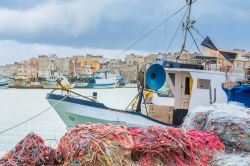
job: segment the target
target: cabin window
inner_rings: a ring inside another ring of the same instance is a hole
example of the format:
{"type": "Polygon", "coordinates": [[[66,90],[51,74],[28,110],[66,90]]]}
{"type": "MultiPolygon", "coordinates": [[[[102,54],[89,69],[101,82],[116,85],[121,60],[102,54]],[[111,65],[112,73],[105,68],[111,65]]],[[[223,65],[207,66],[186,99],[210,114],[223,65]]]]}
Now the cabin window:
{"type": "Polygon", "coordinates": [[[186,77],[185,80],[185,95],[190,95],[191,93],[191,88],[190,81],[191,83],[190,79],[191,81],[190,77],[186,77]]]}
{"type": "Polygon", "coordinates": [[[209,89],[210,88],[211,80],[205,79],[198,79],[197,82],[197,88],[202,89],[209,89]]]}
{"type": "Polygon", "coordinates": [[[169,73],[169,76],[171,80],[173,85],[175,86],[175,74],[173,73],[169,73]]]}

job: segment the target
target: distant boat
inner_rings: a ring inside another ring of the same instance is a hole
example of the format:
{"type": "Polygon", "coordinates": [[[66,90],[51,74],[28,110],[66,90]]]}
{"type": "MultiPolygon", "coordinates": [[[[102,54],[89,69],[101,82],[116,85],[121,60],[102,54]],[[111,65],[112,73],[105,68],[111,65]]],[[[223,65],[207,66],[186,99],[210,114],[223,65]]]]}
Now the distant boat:
{"type": "Polygon", "coordinates": [[[0,81],[0,89],[4,89],[8,88],[10,84],[10,83],[15,79],[10,77],[8,78],[3,77],[5,78],[1,78],[0,81]]]}
{"type": "Polygon", "coordinates": [[[108,70],[101,70],[91,75],[87,75],[84,77],[83,77],[77,81],[76,86],[78,88],[87,88],[85,87],[92,88],[113,88],[121,86],[125,86],[125,83],[123,77],[122,77],[118,74],[114,74],[112,73],[108,70]]]}
{"type": "Polygon", "coordinates": [[[20,78],[20,76],[16,76],[15,80],[11,83],[10,87],[17,88],[42,88],[42,87],[38,79],[39,78],[33,77],[35,78],[30,78],[21,76],[20,78]]]}
{"type": "Polygon", "coordinates": [[[9,87],[9,83],[4,82],[0,82],[0,89],[4,89],[9,87]]]}
{"type": "Polygon", "coordinates": [[[66,77],[62,76],[58,77],[54,76],[51,76],[45,79],[46,80],[41,80],[40,82],[44,89],[54,89],[61,88],[61,85],[62,85],[63,87],[68,88],[74,88],[75,86],[75,84],[71,84],[66,77]],[[59,79],[61,82],[61,84],[60,86],[58,82],[59,79]]]}

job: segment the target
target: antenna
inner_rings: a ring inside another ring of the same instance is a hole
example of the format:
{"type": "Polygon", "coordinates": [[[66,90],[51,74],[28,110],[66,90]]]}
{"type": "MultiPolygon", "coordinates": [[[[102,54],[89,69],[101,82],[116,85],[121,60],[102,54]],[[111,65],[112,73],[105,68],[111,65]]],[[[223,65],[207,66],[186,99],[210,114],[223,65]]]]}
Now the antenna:
{"type": "Polygon", "coordinates": [[[181,53],[186,50],[186,45],[187,35],[190,28],[192,28],[192,26],[195,22],[196,21],[191,21],[190,19],[192,6],[193,2],[193,0],[186,0],[186,2],[188,6],[188,15],[186,19],[186,23],[183,23],[183,30],[185,30],[185,32],[184,41],[181,49],[181,53]]]}

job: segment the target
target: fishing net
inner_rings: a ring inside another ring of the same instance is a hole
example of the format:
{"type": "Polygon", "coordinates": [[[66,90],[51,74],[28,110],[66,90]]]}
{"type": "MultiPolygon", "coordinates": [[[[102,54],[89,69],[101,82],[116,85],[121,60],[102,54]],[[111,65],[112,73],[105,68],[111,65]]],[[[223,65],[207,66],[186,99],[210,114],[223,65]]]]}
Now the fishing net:
{"type": "Polygon", "coordinates": [[[43,139],[37,135],[33,133],[29,133],[24,139],[17,143],[17,144],[14,149],[6,153],[2,159],[0,159],[0,165],[9,166],[14,166],[19,165],[23,166],[27,165],[31,166],[40,165],[54,165],[55,155],[55,150],[51,148],[46,146],[43,139]]]}
{"type": "Polygon", "coordinates": [[[210,164],[215,159],[214,157],[217,152],[222,152],[224,147],[217,135],[212,132],[195,130],[188,131],[178,128],[158,126],[152,126],[146,129],[140,128],[127,128],[123,126],[119,126],[98,124],[82,124],[70,129],[60,140],[56,151],[49,147],[45,146],[42,138],[32,133],[26,136],[23,140],[18,143],[14,149],[7,153],[5,155],[0,161],[0,165],[8,166],[17,165],[86,165],[107,165],[111,166],[122,165],[145,166],[150,165],[169,165],[173,166],[178,165],[182,166],[193,165],[201,166],[210,164]]]}
{"type": "Polygon", "coordinates": [[[218,135],[221,139],[226,147],[227,152],[238,151],[245,151],[250,152],[250,110],[240,105],[233,103],[228,104],[221,104],[205,107],[198,107],[192,110],[191,109],[185,119],[182,127],[186,129],[198,129],[203,130],[212,131],[218,135]]]}
{"type": "Polygon", "coordinates": [[[213,162],[213,166],[250,166],[250,153],[244,153],[234,154],[236,153],[227,154],[219,153],[216,157],[215,161],[213,162]]]}
{"type": "Polygon", "coordinates": [[[132,165],[131,156],[131,152],[134,145],[132,137],[129,131],[123,126],[119,126],[98,124],[83,124],[75,127],[69,130],[61,139],[59,143],[57,152],[58,154],[57,160],[60,159],[64,160],[64,163],[70,165],[132,165]]]}
{"type": "Polygon", "coordinates": [[[193,165],[206,165],[212,162],[214,156],[217,151],[223,151],[223,145],[219,139],[214,133],[208,132],[202,132],[195,130],[191,131],[187,133],[183,130],[179,128],[166,127],[156,126],[152,126],[146,129],[132,129],[131,132],[133,136],[134,140],[135,146],[132,152],[132,156],[135,161],[140,165],[169,165],[173,166],[178,165],[182,166],[193,165]]]}

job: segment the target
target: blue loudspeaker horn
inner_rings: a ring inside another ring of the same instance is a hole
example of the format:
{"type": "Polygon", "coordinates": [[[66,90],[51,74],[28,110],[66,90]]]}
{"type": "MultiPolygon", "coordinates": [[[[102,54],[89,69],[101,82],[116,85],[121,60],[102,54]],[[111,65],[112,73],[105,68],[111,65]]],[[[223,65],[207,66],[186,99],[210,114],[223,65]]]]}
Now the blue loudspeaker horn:
{"type": "Polygon", "coordinates": [[[146,83],[149,88],[153,90],[157,90],[161,88],[164,84],[166,80],[166,74],[163,66],[159,64],[155,64],[151,65],[148,69],[146,73],[146,83]]]}

